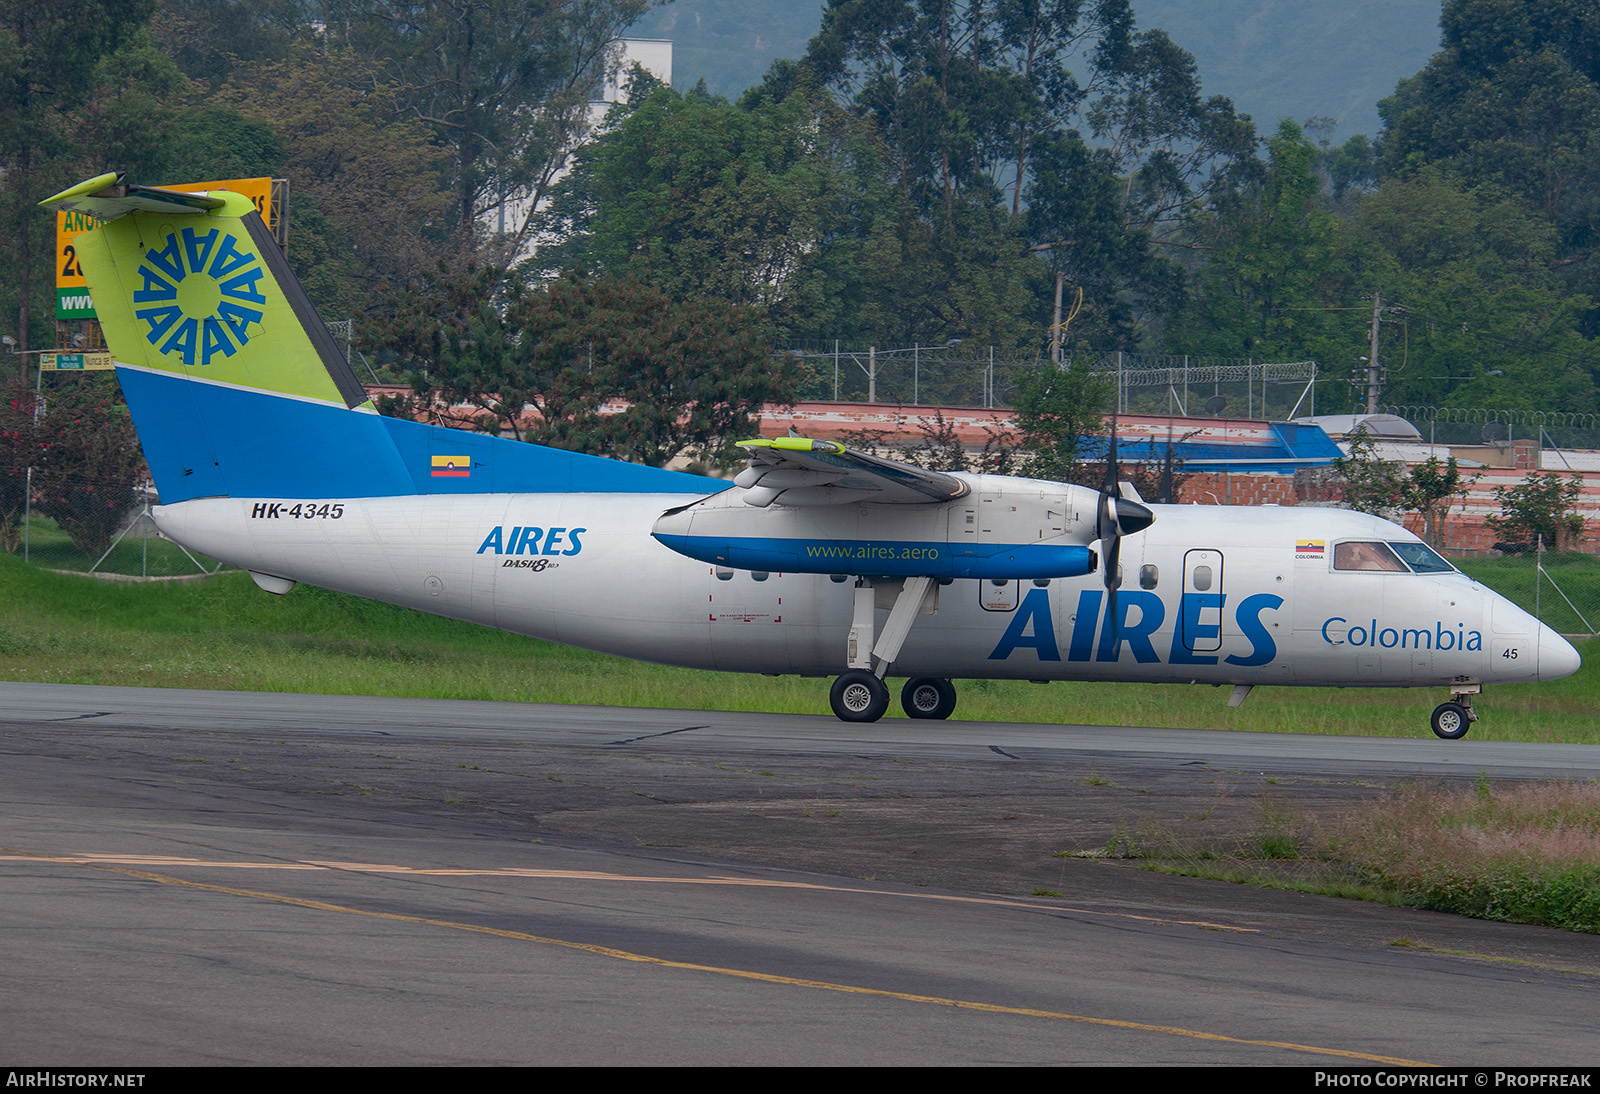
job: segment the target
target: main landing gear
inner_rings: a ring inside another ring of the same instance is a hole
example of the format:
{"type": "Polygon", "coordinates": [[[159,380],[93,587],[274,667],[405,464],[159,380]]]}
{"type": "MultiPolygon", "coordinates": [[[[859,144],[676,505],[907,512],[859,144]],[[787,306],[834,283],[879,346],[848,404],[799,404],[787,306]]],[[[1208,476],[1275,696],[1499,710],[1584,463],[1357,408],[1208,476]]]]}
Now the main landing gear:
{"type": "Polygon", "coordinates": [[[861,722],[873,722],[881,718],[888,708],[890,697],[886,684],[872,672],[864,670],[849,670],[836,679],[830,691],[830,702],[835,715],[844,721],[861,722]]]}
{"type": "Polygon", "coordinates": [[[956,691],[952,681],[943,678],[917,677],[908,680],[902,690],[901,700],[903,709],[909,718],[946,720],[953,711],[956,704],[956,691]]]}
{"type": "MultiPolygon", "coordinates": [[[[830,691],[830,703],[836,716],[848,722],[873,722],[882,717],[889,707],[890,692],[882,677],[899,654],[917,614],[931,614],[936,610],[938,585],[932,577],[911,577],[901,581],[882,634],[874,635],[878,589],[865,579],[857,579],[852,623],[848,643],[848,670],[836,679],[830,691]]],[[[948,719],[956,704],[955,686],[946,678],[917,677],[907,681],[901,693],[902,707],[910,718],[948,719]]],[[[888,592],[893,585],[881,585],[888,592]]]]}
{"type": "MultiPolygon", "coordinates": [[[[882,717],[890,704],[890,693],[886,684],[872,672],[864,670],[850,670],[838,677],[831,690],[830,701],[836,715],[845,721],[872,722],[882,717]]],[[[901,693],[901,704],[908,718],[946,720],[954,710],[957,696],[953,683],[946,678],[916,677],[906,681],[901,693]]]]}

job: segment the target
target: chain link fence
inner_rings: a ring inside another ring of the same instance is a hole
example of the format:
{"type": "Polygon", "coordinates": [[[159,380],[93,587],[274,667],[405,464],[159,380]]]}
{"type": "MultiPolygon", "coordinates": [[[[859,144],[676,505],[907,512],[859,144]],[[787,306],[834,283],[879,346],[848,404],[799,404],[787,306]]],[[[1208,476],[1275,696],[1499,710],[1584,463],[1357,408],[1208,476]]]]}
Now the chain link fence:
{"type": "MultiPolygon", "coordinates": [[[[853,348],[836,343],[831,346],[807,345],[786,351],[800,375],[798,401],[975,407],[1009,410],[1017,388],[1017,378],[1029,370],[1056,367],[1046,359],[1009,357],[995,348],[963,345],[853,348]]],[[[1061,368],[1086,368],[1107,382],[1113,395],[1104,410],[1122,413],[1281,420],[1315,414],[1316,362],[1268,362],[1244,359],[1118,353],[1064,359],[1061,368]]]]}
{"type": "Polygon", "coordinates": [[[55,570],[147,577],[170,577],[216,572],[220,564],[161,537],[149,512],[158,501],[152,484],[109,481],[43,473],[37,468],[23,468],[0,476],[12,489],[6,491],[9,503],[0,515],[0,549],[32,564],[55,570]]]}
{"type": "Polygon", "coordinates": [[[1596,624],[1600,624],[1600,559],[1585,555],[1567,554],[1558,555],[1530,553],[1494,559],[1455,559],[1465,572],[1514,602],[1560,633],[1572,637],[1600,637],[1596,624]]]}

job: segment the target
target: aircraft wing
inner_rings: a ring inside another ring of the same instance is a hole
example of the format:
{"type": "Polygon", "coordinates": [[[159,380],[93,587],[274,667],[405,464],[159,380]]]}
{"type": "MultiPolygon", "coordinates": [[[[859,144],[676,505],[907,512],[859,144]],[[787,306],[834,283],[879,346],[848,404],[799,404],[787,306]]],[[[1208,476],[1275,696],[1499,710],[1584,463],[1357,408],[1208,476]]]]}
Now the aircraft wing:
{"type": "Polygon", "coordinates": [[[786,506],[824,506],[860,502],[899,504],[929,504],[950,501],[969,493],[969,485],[953,476],[866,454],[838,442],[795,437],[743,441],[738,444],[749,456],[749,466],[736,477],[735,484],[744,489],[743,499],[746,504],[764,508],[776,502],[786,506]]]}

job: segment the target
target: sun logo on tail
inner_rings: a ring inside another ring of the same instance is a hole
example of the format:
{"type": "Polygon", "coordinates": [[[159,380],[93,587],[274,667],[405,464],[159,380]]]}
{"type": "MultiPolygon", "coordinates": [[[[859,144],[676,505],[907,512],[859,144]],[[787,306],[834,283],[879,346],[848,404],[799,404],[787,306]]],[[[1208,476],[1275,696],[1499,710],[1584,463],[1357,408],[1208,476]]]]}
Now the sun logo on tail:
{"type": "Polygon", "coordinates": [[[267,301],[256,285],[267,274],[257,255],[241,248],[237,238],[216,228],[202,233],[186,226],[180,233],[170,233],[162,247],[148,250],[138,272],[143,284],[134,294],[135,316],[147,324],[146,340],[164,354],[180,354],[184,365],[210,365],[217,357],[229,358],[249,341],[249,325],[260,323],[267,301]]]}

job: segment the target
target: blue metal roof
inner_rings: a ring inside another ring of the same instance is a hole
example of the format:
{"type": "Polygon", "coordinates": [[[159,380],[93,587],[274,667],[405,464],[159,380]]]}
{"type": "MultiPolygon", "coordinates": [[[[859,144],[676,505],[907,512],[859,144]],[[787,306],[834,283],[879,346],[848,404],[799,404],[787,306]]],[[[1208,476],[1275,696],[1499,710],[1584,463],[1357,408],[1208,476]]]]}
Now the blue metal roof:
{"type": "MultiPolygon", "coordinates": [[[[1319,426],[1288,422],[1265,423],[1273,439],[1263,441],[1259,435],[1248,440],[1186,439],[1176,430],[1171,442],[1172,452],[1182,472],[1215,472],[1226,471],[1289,474],[1300,468],[1326,466],[1344,455],[1336,443],[1319,426]]],[[[1122,462],[1158,464],[1165,460],[1168,442],[1164,437],[1118,438],[1118,455],[1122,462]]]]}

